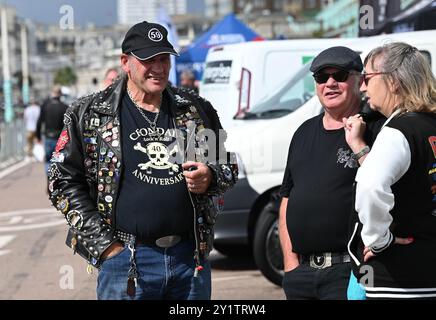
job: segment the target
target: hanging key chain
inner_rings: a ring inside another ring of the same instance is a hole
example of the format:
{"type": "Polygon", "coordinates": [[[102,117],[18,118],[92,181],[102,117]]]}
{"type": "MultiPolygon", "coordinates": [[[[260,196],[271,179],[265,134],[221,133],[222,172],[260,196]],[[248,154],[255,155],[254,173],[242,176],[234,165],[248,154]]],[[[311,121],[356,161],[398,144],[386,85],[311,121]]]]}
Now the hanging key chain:
{"type": "Polygon", "coordinates": [[[138,276],[136,263],[135,258],[135,239],[133,236],[128,246],[128,248],[131,252],[130,259],[131,266],[128,272],[127,291],[127,293],[130,297],[134,297],[136,292],[137,282],[138,276]]]}

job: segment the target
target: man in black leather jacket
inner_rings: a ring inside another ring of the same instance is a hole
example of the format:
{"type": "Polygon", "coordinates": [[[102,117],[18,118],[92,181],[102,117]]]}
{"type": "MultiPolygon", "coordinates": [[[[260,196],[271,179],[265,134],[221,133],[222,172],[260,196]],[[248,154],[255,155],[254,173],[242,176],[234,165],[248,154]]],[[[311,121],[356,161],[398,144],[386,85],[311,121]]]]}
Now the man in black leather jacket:
{"type": "Polygon", "coordinates": [[[62,92],[60,86],[55,86],[52,90],[51,97],[49,98],[42,104],[39,117],[37,122],[36,133],[36,137],[39,144],[42,140],[42,135],[44,135],[45,164],[46,173],[49,167],[50,158],[55,150],[56,144],[62,130],[63,124],[63,118],[68,106],[61,101],[62,92]]]}
{"type": "Polygon", "coordinates": [[[50,200],[64,214],[70,226],[66,244],[99,270],[97,293],[98,299],[210,299],[211,290],[210,267],[207,259],[213,243],[213,231],[217,210],[212,197],[221,195],[236,182],[238,173],[235,158],[224,150],[225,135],[216,112],[210,103],[191,91],[167,86],[170,63],[169,54],[178,55],[167,39],[167,31],[159,24],[143,22],[133,26],[127,33],[122,45],[121,65],[125,74],[105,90],[79,99],[68,109],[64,119],[65,125],[52,158],[49,173],[50,200]]]}

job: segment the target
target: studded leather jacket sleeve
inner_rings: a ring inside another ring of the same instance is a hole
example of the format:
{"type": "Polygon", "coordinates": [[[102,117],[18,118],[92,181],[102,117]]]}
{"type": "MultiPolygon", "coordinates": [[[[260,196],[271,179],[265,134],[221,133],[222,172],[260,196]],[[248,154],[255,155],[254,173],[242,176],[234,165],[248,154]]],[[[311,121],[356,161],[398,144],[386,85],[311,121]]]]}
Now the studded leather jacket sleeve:
{"type": "Polygon", "coordinates": [[[83,137],[79,135],[83,134],[83,123],[80,119],[88,102],[89,97],[80,99],[67,110],[64,119],[64,127],[52,157],[49,172],[49,191],[50,199],[55,207],[64,215],[70,227],[69,235],[66,244],[95,266],[100,259],[101,254],[117,239],[114,235],[114,230],[102,217],[96,208],[95,193],[95,186],[85,170],[83,137]]]}

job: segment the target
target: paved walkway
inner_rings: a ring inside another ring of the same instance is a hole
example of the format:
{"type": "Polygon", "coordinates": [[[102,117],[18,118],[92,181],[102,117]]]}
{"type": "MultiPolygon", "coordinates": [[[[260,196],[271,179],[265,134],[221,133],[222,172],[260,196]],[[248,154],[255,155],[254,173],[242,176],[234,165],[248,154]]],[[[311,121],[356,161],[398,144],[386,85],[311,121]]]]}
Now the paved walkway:
{"type": "Polygon", "coordinates": [[[24,167],[18,164],[18,170],[8,174],[0,179],[0,261],[2,272],[0,279],[0,299],[95,299],[95,291],[96,275],[88,275],[85,271],[87,263],[72,254],[64,244],[67,226],[63,216],[56,212],[51,205],[45,192],[46,182],[43,163],[23,163],[24,167]]]}
{"type": "MultiPolygon", "coordinates": [[[[97,276],[97,271],[90,275],[86,271],[87,263],[77,255],[72,255],[71,250],[64,245],[67,232],[67,226],[64,217],[53,209],[45,191],[46,181],[43,163],[23,163],[17,165],[17,170],[8,173],[0,172],[0,264],[1,268],[0,287],[0,299],[77,299],[92,300],[96,298],[95,292],[97,276]]],[[[227,258],[213,251],[211,255],[213,288],[212,299],[284,299],[283,291],[266,280],[255,267],[254,262],[248,258],[227,258]]],[[[13,167],[8,170],[13,171],[13,167]]]]}

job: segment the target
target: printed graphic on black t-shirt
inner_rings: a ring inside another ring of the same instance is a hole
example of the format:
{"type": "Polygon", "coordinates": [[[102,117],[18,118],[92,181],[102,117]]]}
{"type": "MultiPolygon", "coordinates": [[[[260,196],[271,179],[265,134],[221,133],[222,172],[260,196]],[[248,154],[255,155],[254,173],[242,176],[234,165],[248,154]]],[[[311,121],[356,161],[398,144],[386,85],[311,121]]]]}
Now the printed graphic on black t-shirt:
{"type": "Polygon", "coordinates": [[[164,95],[160,112],[158,116],[155,131],[144,117],[147,117],[151,123],[155,120],[156,114],[142,109],[143,116],[127,94],[122,99],[121,117],[123,164],[123,175],[121,183],[120,194],[117,202],[116,219],[117,228],[123,231],[135,234],[139,237],[148,238],[154,238],[174,234],[185,234],[190,230],[193,223],[193,210],[182,169],[180,149],[177,147],[175,130],[172,118],[164,95]]]}
{"type": "MultiPolygon", "coordinates": [[[[294,251],[301,254],[310,254],[320,252],[339,252],[346,251],[348,238],[348,229],[349,219],[352,208],[352,187],[358,167],[358,163],[346,141],[344,129],[330,130],[324,129],[322,121],[323,113],[302,124],[295,134],[290,145],[287,164],[280,193],[282,197],[288,198],[287,215],[287,226],[294,251]]],[[[374,124],[368,124],[365,140],[371,146],[374,139],[372,129],[374,124]]]]}

